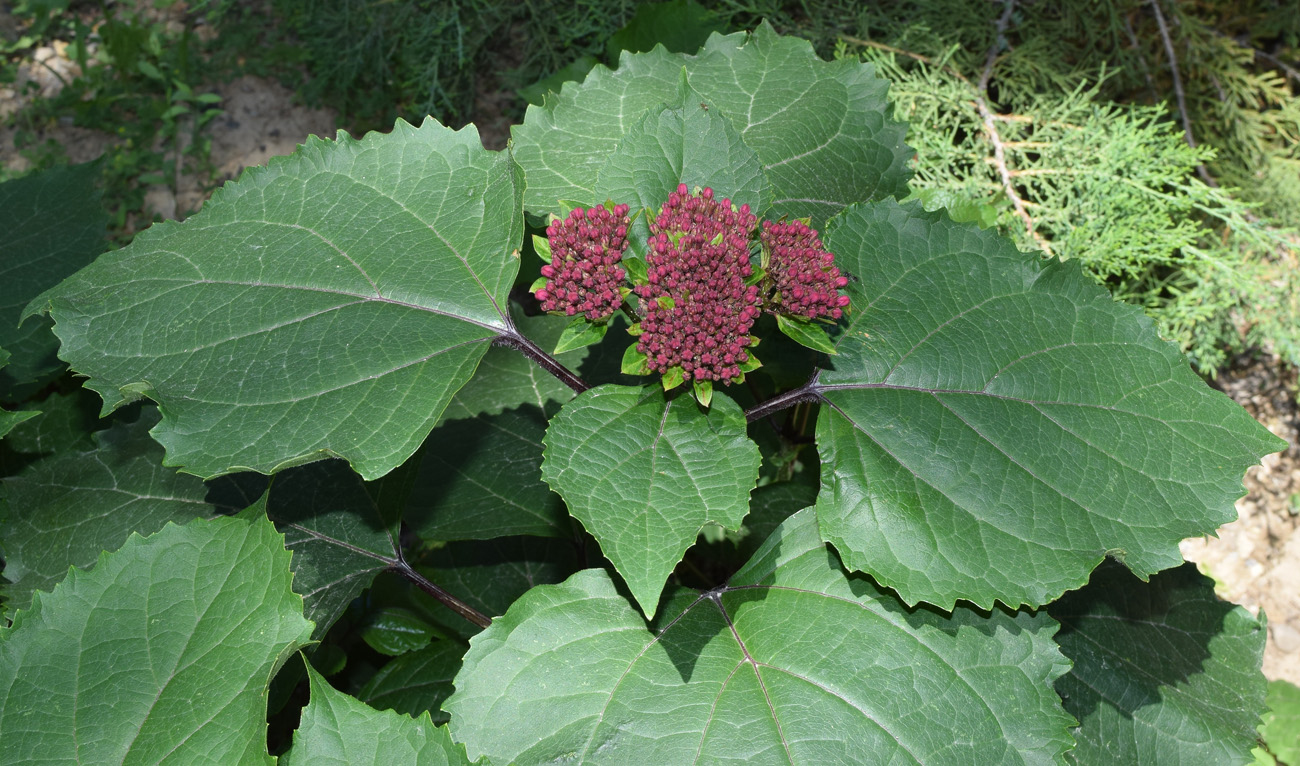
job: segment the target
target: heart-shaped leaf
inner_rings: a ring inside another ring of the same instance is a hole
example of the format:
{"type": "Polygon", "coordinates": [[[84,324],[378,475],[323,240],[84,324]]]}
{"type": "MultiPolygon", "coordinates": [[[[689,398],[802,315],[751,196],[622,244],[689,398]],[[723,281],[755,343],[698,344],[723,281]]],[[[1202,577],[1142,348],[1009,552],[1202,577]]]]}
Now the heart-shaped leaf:
{"type": "Polygon", "coordinates": [[[1074,666],[1055,683],[1067,710],[1081,722],[1074,734],[1077,744],[1070,761],[1081,764],[1170,763],[1249,764],[1265,699],[1266,682],[1259,670],[1265,643],[1265,626],[1241,607],[1217,599],[1212,581],[1190,564],[1156,575],[1145,584],[1114,562],[1098,568],[1085,588],[1066,595],[1046,610],[1063,625],[1056,639],[1074,666]]]}
{"type": "Polygon", "coordinates": [[[630,238],[634,251],[643,253],[649,233],[648,222],[679,185],[714,189],[719,199],[726,197],[736,206],[747,203],[755,214],[761,216],[770,201],[771,193],[758,156],[745,144],[728,119],[708,104],[683,79],[679,94],[671,106],[649,110],[626,134],[600,170],[595,189],[595,201],[609,200],[629,205],[633,211],[648,208],[651,213],[637,217],[632,226],[630,238]]]}
{"type": "Polygon", "coordinates": [[[63,367],[56,355],[58,342],[50,332],[48,319],[18,322],[24,306],[38,295],[88,263],[103,251],[108,216],[101,204],[97,162],[72,166],[51,168],[0,184],[0,252],[5,255],[0,267],[0,344],[13,355],[10,368],[0,371],[0,400],[13,401],[35,391],[63,367]]]}
{"type": "Polygon", "coordinates": [[[279,761],[285,766],[301,765],[312,766],[336,764],[340,766],[469,766],[463,748],[452,743],[445,727],[435,727],[427,712],[414,719],[396,712],[375,710],[359,700],[335,690],[308,664],[310,701],[302,714],[301,724],[294,735],[292,748],[279,761]]]}
{"type": "Polygon", "coordinates": [[[756,445],[746,437],[745,416],[732,399],[718,393],[706,412],[689,395],[668,399],[657,385],[641,388],[607,385],[588,390],[563,407],[547,428],[542,475],[549,485],[564,498],[571,512],[599,542],[602,550],[622,576],[645,614],[654,615],[666,579],[706,522],[712,521],[730,529],[738,529],[748,509],[749,494],[757,479],[760,457],[756,445]]]}
{"type": "Polygon", "coordinates": [[[249,171],[214,195],[201,212],[182,223],[165,223],[146,230],[127,248],[105,255],[34,302],[27,311],[49,310],[63,344],[61,355],[104,397],[107,410],[144,395],[161,403],[165,418],[153,435],[167,448],[168,462],[205,477],[247,469],[266,473],[327,456],[345,457],[362,476],[374,479],[399,465],[413,453],[494,339],[509,328],[506,298],[518,266],[517,248],[522,238],[522,174],[507,154],[484,150],[473,127],[454,132],[429,119],[420,129],[399,121],[392,134],[330,142],[312,139],[291,156],[249,171]]]}
{"type": "Polygon", "coordinates": [[[4,513],[0,515],[0,535],[6,556],[5,577],[12,582],[4,590],[13,607],[28,607],[36,590],[48,591],[68,574],[69,567],[91,568],[104,551],[116,551],[132,534],[151,535],[170,521],[181,523],[213,515],[215,509],[205,501],[206,488],[200,480],[160,466],[163,449],[149,437],[148,429],[157,422],[157,412],[150,408],[133,424],[118,424],[95,434],[93,449],[66,452],[39,459],[17,475],[5,479],[4,513]]]}
{"type": "Polygon", "coordinates": [[[435,723],[444,724],[449,717],[440,709],[441,703],[453,692],[453,680],[460,667],[466,647],[458,642],[450,640],[441,640],[419,650],[393,658],[371,677],[357,694],[361,700],[378,709],[387,709],[414,716],[429,712],[435,723]]]}
{"type": "Polygon", "coordinates": [[[855,206],[835,221],[825,241],[843,270],[851,274],[852,321],[837,339],[838,354],[811,387],[824,401],[816,432],[822,460],[822,488],[816,508],[824,539],[833,543],[849,568],[868,572],[911,604],[923,601],[948,609],[960,598],[979,604],[1040,605],[1081,584],[1107,553],[1141,576],[1182,563],[1178,541],[1210,532],[1234,517],[1244,469],[1285,444],[1193,374],[1174,346],[1158,338],[1152,322],[1136,308],[1115,302],[1069,262],[1046,261],[1022,252],[996,233],[892,201],[855,206]]]}
{"type": "Polygon", "coordinates": [[[596,193],[599,172],[625,135],[642,121],[646,111],[677,99],[681,69],[685,66],[690,87],[701,95],[701,102],[720,111],[760,160],[773,193],[772,209],[794,217],[811,217],[817,227],[851,203],[903,194],[909,174],[906,165],[913,152],[903,143],[907,126],[894,120],[886,96],[888,84],[875,76],[873,67],[852,60],[820,61],[807,41],[778,35],[765,22],[752,34],[713,35],[697,55],[673,54],[659,47],[646,53],[622,55],[617,71],[597,65],[581,84],[568,83],[542,107],[529,106],[523,123],[512,128],[514,154],[529,176],[525,204],[530,211],[559,213],[559,199],[604,202],[596,193]]]}
{"type": "Polygon", "coordinates": [[[259,504],[284,535],[286,547],[293,552],[294,590],[303,595],[305,613],[316,625],[312,638],[320,639],[356,597],[371,584],[378,573],[398,564],[398,525],[396,519],[384,519],[360,478],[341,461],[322,461],[317,463],[288,470],[273,478],[270,489],[259,504]]]}
{"type": "Polygon", "coordinates": [[[535,588],[472,641],[452,697],[446,701],[453,738],[466,744],[469,755],[501,763],[763,763],[802,764],[852,763],[999,764],[1057,763],[1070,744],[1070,722],[1050,684],[1068,668],[1052,639],[1057,624],[1044,614],[911,609],[861,575],[846,575],[817,534],[814,516],[806,510],[786,521],[728,586],[703,594],[680,592],[667,604],[652,633],[601,569],[580,572],[561,585],[535,588]]]}
{"type": "Polygon", "coordinates": [[[312,625],[302,617],[302,599],[290,589],[289,553],[284,550],[283,539],[268,521],[228,517],[167,526],[148,538],[133,536],[115,553],[102,555],[91,573],[74,569],[50,594],[37,593],[29,609],[14,612],[12,627],[0,630],[0,733],[5,761],[16,763],[145,763],[227,764],[274,763],[266,749],[266,684],[285,658],[308,641],[312,625]]]}

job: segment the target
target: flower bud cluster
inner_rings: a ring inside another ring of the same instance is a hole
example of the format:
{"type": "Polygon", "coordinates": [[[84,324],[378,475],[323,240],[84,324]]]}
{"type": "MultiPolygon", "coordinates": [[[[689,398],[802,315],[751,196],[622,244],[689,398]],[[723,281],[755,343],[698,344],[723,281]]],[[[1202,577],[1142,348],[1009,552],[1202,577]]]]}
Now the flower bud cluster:
{"type": "Polygon", "coordinates": [[[619,291],[627,273],[619,265],[626,246],[629,222],[627,205],[616,205],[612,211],[602,206],[574,209],[566,219],[553,221],[546,230],[551,252],[551,262],[541,267],[541,274],[547,281],[535,294],[545,312],[559,311],[571,316],[581,313],[590,321],[603,321],[612,315],[623,302],[623,294],[619,291]]]}
{"type": "Polygon", "coordinates": [[[833,264],[834,256],[824,249],[816,230],[811,229],[801,221],[796,220],[785,223],[764,222],[760,238],[769,255],[765,285],[772,290],[771,308],[774,312],[811,319],[822,318],[839,319],[850,300],[849,296],[839,294],[839,289],[847,285],[848,281],[833,264]]]}
{"type": "Polygon", "coordinates": [[[647,284],[636,287],[644,315],[637,350],[646,355],[650,371],[662,373],[681,366],[686,380],[729,382],[741,376],[741,366],[749,360],[750,328],[761,312],[758,286],[744,284],[753,272],[749,260],[749,237],[758,220],[745,204],[734,210],[729,199],[715,200],[711,188],[692,195],[683,183],[667,200],[652,223],[647,258],[647,284]]]}

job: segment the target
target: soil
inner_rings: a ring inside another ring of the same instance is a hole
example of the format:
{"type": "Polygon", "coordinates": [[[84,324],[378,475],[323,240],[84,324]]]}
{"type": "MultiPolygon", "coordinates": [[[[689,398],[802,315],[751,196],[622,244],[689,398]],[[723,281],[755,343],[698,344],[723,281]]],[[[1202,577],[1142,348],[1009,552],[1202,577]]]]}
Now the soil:
{"type": "Polygon", "coordinates": [[[1220,528],[1217,537],[1194,538],[1182,542],[1182,554],[1215,579],[1218,595],[1256,612],[1262,609],[1270,623],[1264,661],[1265,676],[1300,684],[1300,533],[1300,440],[1300,410],[1297,406],[1297,370],[1282,363],[1277,357],[1264,353],[1239,357],[1211,384],[1231,397],[1267,428],[1290,444],[1287,450],[1264,457],[1260,464],[1249,469],[1245,478],[1246,496],[1236,502],[1239,519],[1220,528]]]}
{"type": "MultiPolygon", "coordinates": [[[[1250,468],[1245,477],[1246,496],[1236,503],[1239,519],[1221,528],[1217,537],[1189,539],[1182,544],[1183,555],[1215,579],[1220,596],[1252,610],[1266,613],[1269,625],[1263,672],[1271,679],[1284,679],[1300,685],[1300,515],[1300,410],[1297,406],[1297,372],[1269,353],[1238,357],[1210,383],[1246,408],[1261,423],[1290,444],[1286,451],[1265,457],[1260,465],[1250,468]]],[[[326,109],[313,109],[295,103],[294,93],[275,82],[255,77],[245,77],[212,88],[222,96],[223,115],[205,127],[212,140],[211,158],[216,178],[185,177],[178,184],[149,189],[148,205],[164,218],[181,217],[198,208],[215,182],[233,179],[244,167],[265,164],[271,157],[288,154],[311,135],[333,137],[338,116],[326,109]]],[[[502,149],[508,136],[509,115],[516,107],[514,94],[498,89],[494,79],[487,77],[481,84],[474,117],[488,148],[502,149]]],[[[65,147],[68,158],[77,163],[95,158],[113,142],[113,136],[68,125],[52,125],[39,139],[53,138],[65,147]]],[[[59,77],[76,76],[75,66],[57,45],[36,50],[24,73],[46,97],[59,85],[59,77]]],[[[13,129],[0,127],[0,157],[8,169],[24,170],[26,161],[13,148],[13,129]]],[[[28,97],[20,81],[15,88],[0,89],[0,122],[28,97]]]]}

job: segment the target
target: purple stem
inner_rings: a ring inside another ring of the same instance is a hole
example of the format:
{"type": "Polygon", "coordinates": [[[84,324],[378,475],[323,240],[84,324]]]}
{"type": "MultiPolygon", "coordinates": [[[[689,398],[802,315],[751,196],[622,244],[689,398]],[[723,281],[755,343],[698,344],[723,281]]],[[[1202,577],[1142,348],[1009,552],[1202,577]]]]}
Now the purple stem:
{"type": "Polygon", "coordinates": [[[420,574],[404,561],[399,561],[390,568],[401,575],[444,605],[471,622],[483,628],[489,627],[492,622],[491,618],[484,615],[458,599],[420,574]]]}
{"type": "Polygon", "coordinates": [[[752,422],[766,417],[779,411],[796,405],[803,402],[815,402],[821,400],[820,387],[817,381],[821,371],[817,371],[803,386],[785,392],[756,405],[745,412],[747,422],[752,422]]]}
{"type": "Polygon", "coordinates": [[[576,393],[581,393],[593,387],[522,334],[512,325],[495,339],[494,343],[515,349],[552,374],[576,393]]]}

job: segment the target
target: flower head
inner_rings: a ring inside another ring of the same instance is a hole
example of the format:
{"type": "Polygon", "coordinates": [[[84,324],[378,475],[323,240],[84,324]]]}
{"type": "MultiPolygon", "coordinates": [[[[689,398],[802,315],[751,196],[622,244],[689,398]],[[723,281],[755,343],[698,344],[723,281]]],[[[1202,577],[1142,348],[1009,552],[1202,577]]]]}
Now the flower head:
{"type": "Polygon", "coordinates": [[[817,232],[801,221],[796,220],[785,223],[764,222],[760,238],[769,255],[765,285],[771,292],[771,311],[811,319],[822,318],[839,319],[850,300],[848,296],[839,294],[839,289],[847,285],[848,281],[834,265],[834,256],[824,249],[817,232]]]}
{"type": "Polygon", "coordinates": [[[564,313],[571,316],[581,313],[590,321],[603,321],[616,312],[624,299],[620,289],[626,274],[619,264],[627,244],[626,238],[629,222],[627,205],[616,205],[612,211],[603,206],[574,209],[566,219],[553,221],[547,228],[547,236],[551,251],[551,262],[540,269],[547,282],[535,293],[544,311],[564,313]]]}
{"type": "Polygon", "coordinates": [[[647,257],[647,283],[636,288],[644,314],[637,350],[644,354],[650,371],[664,373],[680,366],[685,380],[732,382],[742,376],[741,366],[749,361],[750,329],[760,312],[758,286],[745,284],[752,271],[749,259],[749,235],[757,220],[745,204],[734,210],[729,199],[716,200],[711,188],[692,195],[683,183],[666,201],[650,227],[647,257]]]}

